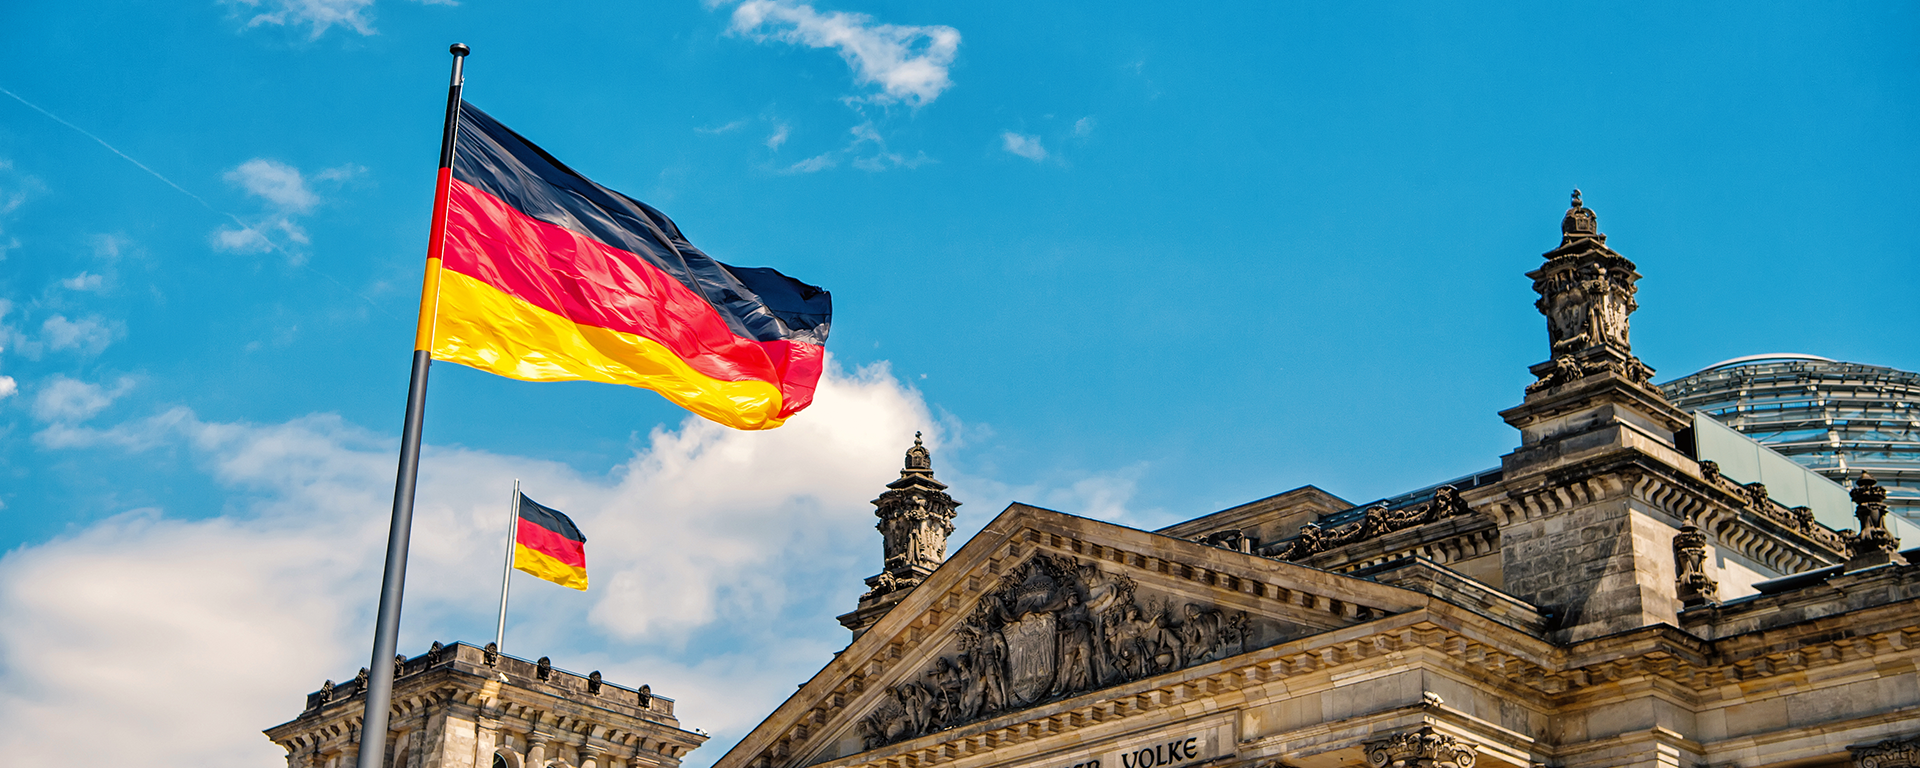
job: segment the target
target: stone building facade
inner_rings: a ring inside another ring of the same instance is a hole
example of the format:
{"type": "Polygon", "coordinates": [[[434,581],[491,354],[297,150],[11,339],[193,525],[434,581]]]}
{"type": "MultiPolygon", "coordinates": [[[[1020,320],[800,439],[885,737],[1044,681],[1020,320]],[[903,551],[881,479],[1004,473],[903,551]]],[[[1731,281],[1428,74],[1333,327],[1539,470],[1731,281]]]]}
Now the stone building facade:
{"type": "MultiPolygon", "coordinates": [[[[445,646],[436,642],[426,654],[410,659],[397,656],[390,732],[382,765],[394,768],[544,768],[552,764],[572,768],[674,768],[708,736],[679,728],[672,699],[653,694],[646,684],[634,689],[604,681],[598,670],[582,676],[554,668],[546,657],[529,661],[461,643],[445,646]]],[[[287,750],[288,768],[351,768],[356,765],[367,672],[364,668],[356,678],[342,685],[328,681],[308,696],[305,710],[295,719],[265,731],[268,737],[287,750]]]]}
{"type": "Polygon", "coordinates": [[[1676,766],[1920,766],[1920,549],[1902,553],[1885,527],[1885,491],[1867,477],[1852,487],[1858,527],[1836,531],[1695,459],[1674,436],[1689,419],[1665,399],[1630,344],[1638,267],[1612,248],[1576,192],[1556,246],[1529,275],[1550,343],[1520,403],[1500,415],[1519,432],[1518,446],[1487,471],[1361,506],[1309,486],[1150,532],[1015,503],[948,559],[944,548],[956,504],[933,477],[929,453],[916,441],[901,476],[876,503],[886,562],[844,624],[855,632],[853,643],[718,761],[719,768],[891,768],[1019,766],[1075,768],[1420,766],[1424,768],[1676,766]]]}

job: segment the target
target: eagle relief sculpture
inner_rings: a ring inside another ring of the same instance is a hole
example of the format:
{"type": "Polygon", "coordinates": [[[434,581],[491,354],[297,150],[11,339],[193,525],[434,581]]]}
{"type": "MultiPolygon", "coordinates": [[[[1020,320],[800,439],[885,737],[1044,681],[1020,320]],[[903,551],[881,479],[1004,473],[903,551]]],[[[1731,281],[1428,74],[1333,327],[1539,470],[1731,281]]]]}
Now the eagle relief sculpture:
{"type": "Polygon", "coordinates": [[[937,657],[918,674],[888,688],[881,700],[860,722],[864,748],[871,749],[1010,711],[1244,652],[1256,632],[1245,612],[1226,614],[1211,606],[1160,599],[1140,602],[1133,581],[1068,556],[1041,554],[1010,570],[998,589],[983,596],[957,632],[957,653],[937,657]]]}

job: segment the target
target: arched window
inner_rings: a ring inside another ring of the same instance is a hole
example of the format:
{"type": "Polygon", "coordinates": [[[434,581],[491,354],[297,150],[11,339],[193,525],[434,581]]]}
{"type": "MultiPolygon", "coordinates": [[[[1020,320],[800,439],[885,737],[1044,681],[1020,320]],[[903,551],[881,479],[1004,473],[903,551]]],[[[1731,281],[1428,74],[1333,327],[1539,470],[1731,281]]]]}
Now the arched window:
{"type": "Polygon", "coordinates": [[[511,768],[508,763],[505,757],[497,753],[493,755],[492,765],[491,768],[511,768]]]}

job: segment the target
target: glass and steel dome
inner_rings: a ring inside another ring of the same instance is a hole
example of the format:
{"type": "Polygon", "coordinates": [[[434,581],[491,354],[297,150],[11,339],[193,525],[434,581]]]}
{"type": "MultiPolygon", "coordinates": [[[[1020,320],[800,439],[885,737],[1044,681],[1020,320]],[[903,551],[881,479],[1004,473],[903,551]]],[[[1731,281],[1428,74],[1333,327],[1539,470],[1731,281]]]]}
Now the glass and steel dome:
{"type": "Polygon", "coordinates": [[[1866,471],[1890,491],[1888,502],[1895,513],[1920,523],[1920,374],[1885,367],[1838,361],[1806,354],[1767,354],[1735,358],[1712,365],[1690,375],[1659,386],[1668,399],[1683,410],[1702,413],[1764,444],[1796,462],[1845,486],[1866,471]]]}

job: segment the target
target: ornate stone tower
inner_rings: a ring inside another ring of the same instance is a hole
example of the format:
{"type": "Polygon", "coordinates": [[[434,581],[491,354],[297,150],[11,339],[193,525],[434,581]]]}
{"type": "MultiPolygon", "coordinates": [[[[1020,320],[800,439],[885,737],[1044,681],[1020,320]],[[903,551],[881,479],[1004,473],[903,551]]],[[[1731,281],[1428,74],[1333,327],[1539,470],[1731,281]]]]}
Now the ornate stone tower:
{"type": "Polygon", "coordinates": [[[1633,263],[1605,245],[1606,235],[1598,231],[1596,213],[1584,207],[1579,189],[1572,193],[1571,206],[1562,220],[1562,246],[1545,254],[1546,263],[1526,276],[1534,280],[1533,289],[1541,296],[1535,305],[1548,321],[1551,359],[1530,368],[1539,379],[1526,390],[1532,393],[1598,373],[1610,371],[1643,386],[1654,372],[1631,353],[1628,316],[1637,309],[1635,284],[1640,277],[1633,263]]]}
{"type": "MultiPolygon", "coordinates": [[[[649,687],[630,688],[604,681],[598,670],[584,676],[553,668],[547,657],[531,662],[498,653],[490,642],[484,649],[457,642],[449,647],[435,641],[430,652],[412,659],[396,658],[392,716],[383,765],[399,768],[544,768],[552,764],[588,768],[676,768],[687,754],[708,739],[704,734],[681,729],[671,699],[653,695],[649,687]]],[[[337,685],[329,680],[308,697],[300,717],[267,730],[266,735],[287,751],[288,768],[348,768],[356,763],[367,671],[364,667],[353,681],[337,685]]]]}
{"type": "Polygon", "coordinates": [[[1557,614],[1561,640],[1575,640],[1660,623],[1673,623],[1682,603],[1676,594],[1675,534],[1688,522],[1667,496],[1653,498],[1646,489],[1700,487],[1698,464],[1675,448],[1675,434],[1689,419],[1647,382],[1653,372],[1631,353],[1629,326],[1639,274],[1631,261],[1607,247],[1593,211],[1584,206],[1577,189],[1562,222],[1562,241],[1529,276],[1539,297],[1536,306],[1547,321],[1550,359],[1529,368],[1538,380],[1527,387],[1524,403],[1500,415],[1521,432],[1521,446],[1501,461],[1507,494],[1524,514],[1501,522],[1504,590],[1557,614]]]}
{"type": "Polygon", "coordinates": [[[906,452],[904,466],[898,479],[888,484],[888,490],[873,501],[879,522],[876,526],[883,536],[884,565],[880,573],[864,580],[871,590],[861,596],[856,611],[838,617],[841,624],[852,630],[856,638],[945,561],[947,536],[954,530],[952,521],[960,504],[945,492],[947,486],[934,478],[930,455],[917,431],[913,446],[906,452]]]}

